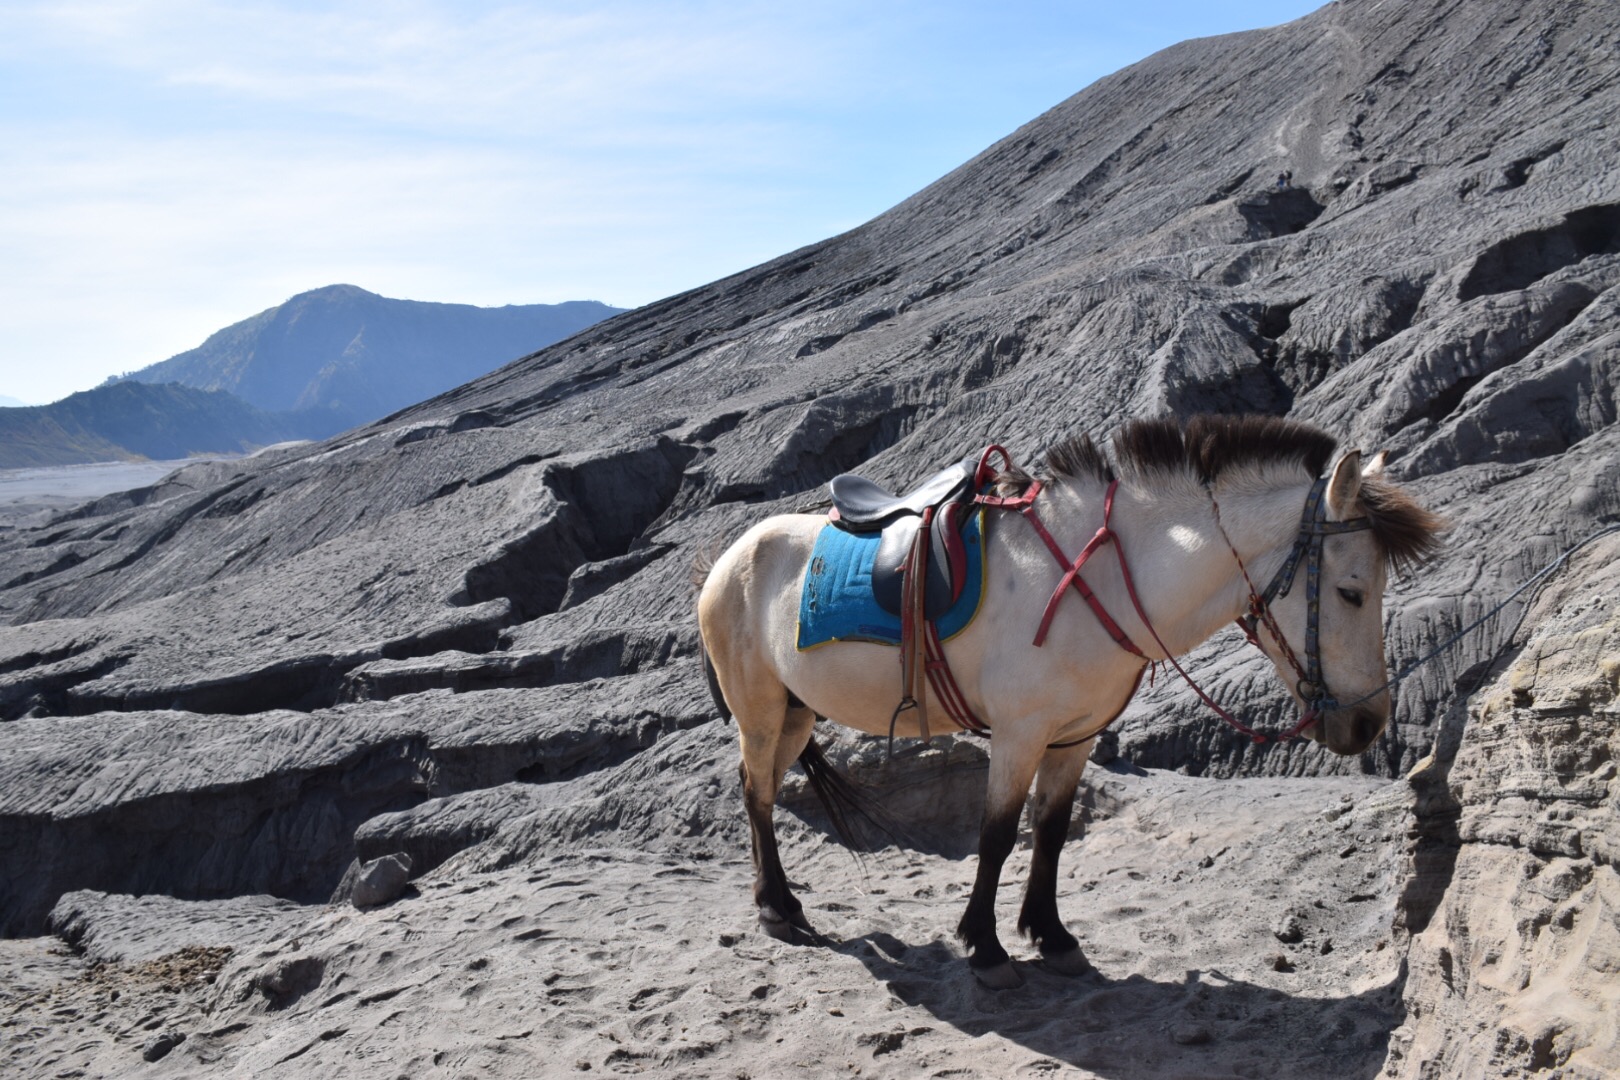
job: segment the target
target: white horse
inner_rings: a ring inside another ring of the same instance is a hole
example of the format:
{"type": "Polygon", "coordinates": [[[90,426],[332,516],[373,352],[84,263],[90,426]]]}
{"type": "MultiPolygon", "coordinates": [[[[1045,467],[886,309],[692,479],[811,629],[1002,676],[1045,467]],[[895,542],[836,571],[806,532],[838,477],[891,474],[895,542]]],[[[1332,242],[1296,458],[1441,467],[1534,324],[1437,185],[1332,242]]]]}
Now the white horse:
{"type": "MultiPolygon", "coordinates": [[[[1088,966],[1056,911],[1056,875],[1077,785],[1096,736],[1126,707],[1147,662],[1183,654],[1248,612],[1271,630],[1254,635],[1303,709],[1315,713],[1307,734],[1340,755],[1360,754],[1385,729],[1389,714],[1382,635],[1382,599],[1388,566],[1415,562],[1433,548],[1441,521],[1381,478],[1382,454],[1364,468],[1357,450],[1339,457],[1324,481],[1317,481],[1334,452],[1334,440],[1316,428],[1266,417],[1198,417],[1183,427],[1170,420],[1135,421],[1115,433],[1112,462],[1084,435],[1051,450],[1035,507],[1066,556],[1075,556],[1105,523],[1104,498],[1112,490],[1112,538],[1128,558],[1135,591],[1112,552],[1086,562],[1082,578],[1145,657],[1125,651],[1077,596],[1056,605],[1042,645],[1031,643],[1064,570],[1032,525],[1015,513],[987,510],[986,579],[981,611],[944,649],[962,696],[993,733],[975,887],[958,929],[976,977],[994,988],[1020,983],[995,930],[995,890],[1033,780],[1034,859],[1018,925],[1038,946],[1048,968],[1076,974],[1088,966]],[[1318,545],[1310,590],[1280,576],[1306,580],[1305,557],[1313,537],[1318,545]],[[1315,498],[1315,532],[1301,509],[1315,498]],[[1307,657],[1317,685],[1309,685],[1298,657],[1307,657]]],[[[800,592],[822,515],[773,516],[752,527],[717,560],[700,590],[697,616],[717,698],[738,722],[743,782],[756,868],[755,899],[762,929],[784,940],[810,928],[781,866],[771,814],[786,768],[799,758],[820,791],[829,768],[811,734],[818,715],[870,734],[919,735],[915,711],[895,713],[902,692],[894,647],[844,641],[801,652],[796,646],[800,592]]],[[[1011,466],[997,476],[995,491],[1013,496],[1038,482],[1011,466]]],[[[926,705],[937,718],[945,706],[931,691],[926,705]]]]}

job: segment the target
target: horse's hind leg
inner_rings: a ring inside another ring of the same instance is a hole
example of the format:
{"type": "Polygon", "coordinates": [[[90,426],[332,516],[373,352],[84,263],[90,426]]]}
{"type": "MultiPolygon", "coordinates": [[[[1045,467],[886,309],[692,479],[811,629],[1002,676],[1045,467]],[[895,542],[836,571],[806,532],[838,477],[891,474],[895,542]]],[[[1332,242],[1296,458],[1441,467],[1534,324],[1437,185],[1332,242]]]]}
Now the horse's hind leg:
{"type": "Polygon", "coordinates": [[[1028,751],[1008,743],[992,744],[990,773],[980,836],[978,866],[970,901],[956,932],[969,949],[969,964],[978,980],[994,989],[1007,989],[1022,983],[997,935],[995,924],[995,900],[1001,871],[1016,842],[1023,807],[1038,760],[1039,750],[1028,751]]]}
{"type": "Polygon", "coordinates": [[[1038,945],[1048,968],[1064,974],[1079,974],[1089,969],[1076,940],[1063,924],[1058,912],[1056,896],[1058,860],[1069,830],[1077,783],[1091,752],[1094,738],[1073,746],[1047,750],[1040,763],[1032,809],[1034,847],[1029,880],[1017,928],[1038,945]]]}
{"type": "Polygon", "coordinates": [[[761,575],[770,577],[759,565],[771,561],[760,554],[758,541],[744,538],[721,558],[709,574],[699,599],[698,618],[712,687],[722,708],[737,722],[741,752],[740,772],[756,873],[754,895],[761,927],[772,936],[790,940],[796,928],[809,930],[799,902],[792,894],[780,859],[772,816],[782,777],[809,741],[816,716],[794,699],[775,673],[763,643],[768,636],[761,624],[764,602],[758,594],[761,575]]]}
{"type": "Polygon", "coordinates": [[[749,723],[738,713],[742,750],[740,770],[750,828],[756,876],[754,894],[760,926],[769,936],[792,941],[796,930],[811,931],[799,900],[793,895],[781,863],[773,821],[774,804],[786,769],[804,749],[812,732],[815,716],[807,707],[786,705],[786,690],[779,722],[749,723]]]}

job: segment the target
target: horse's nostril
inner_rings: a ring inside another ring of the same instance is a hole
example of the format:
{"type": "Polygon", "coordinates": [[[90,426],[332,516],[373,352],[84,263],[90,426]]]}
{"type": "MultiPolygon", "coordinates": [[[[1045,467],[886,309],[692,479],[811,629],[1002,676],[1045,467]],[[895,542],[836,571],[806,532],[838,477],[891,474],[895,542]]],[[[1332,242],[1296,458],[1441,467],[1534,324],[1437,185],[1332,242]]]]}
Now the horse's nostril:
{"type": "Polygon", "coordinates": [[[1358,712],[1353,723],[1357,741],[1363,745],[1369,745],[1378,737],[1381,732],[1383,724],[1381,718],[1367,712],[1358,712]]]}

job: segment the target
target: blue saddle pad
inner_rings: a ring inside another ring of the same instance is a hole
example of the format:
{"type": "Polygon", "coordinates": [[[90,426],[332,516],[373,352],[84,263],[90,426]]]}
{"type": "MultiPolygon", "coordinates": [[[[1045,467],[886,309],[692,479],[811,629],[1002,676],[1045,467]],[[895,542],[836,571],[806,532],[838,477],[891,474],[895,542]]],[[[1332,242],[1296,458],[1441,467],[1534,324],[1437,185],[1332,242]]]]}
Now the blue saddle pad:
{"type": "MultiPolygon", "coordinates": [[[[897,646],[900,641],[900,618],[880,608],[873,597],[872,570],[880,539],[879,533],[853,535],[828,523],[818,534],[804,579],[799,610],[797,648],[802,651],[832,641],[858,641],[897,646]]],[[[967,577],[960,598],[937,622],[940,638],[945,641],[964,630],[980,608],[984,586],[984,561],[983,510],[973,513],[961,532],[967,559],[967,577]]]]}

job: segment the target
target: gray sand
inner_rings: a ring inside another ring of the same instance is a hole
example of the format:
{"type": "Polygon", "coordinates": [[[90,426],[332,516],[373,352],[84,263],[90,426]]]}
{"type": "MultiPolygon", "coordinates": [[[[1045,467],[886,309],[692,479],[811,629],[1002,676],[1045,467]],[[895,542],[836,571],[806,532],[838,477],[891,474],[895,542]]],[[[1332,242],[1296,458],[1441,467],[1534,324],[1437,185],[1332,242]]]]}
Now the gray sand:
{"type": "Polygon", "coordinates": [[[159,461],[115,462],[0,470],[0,528],[40,524],[51,514],[67,510],[88,500],[116,492],[149,486],[183,466],[214,458],[198,458],[159,461]]]}

